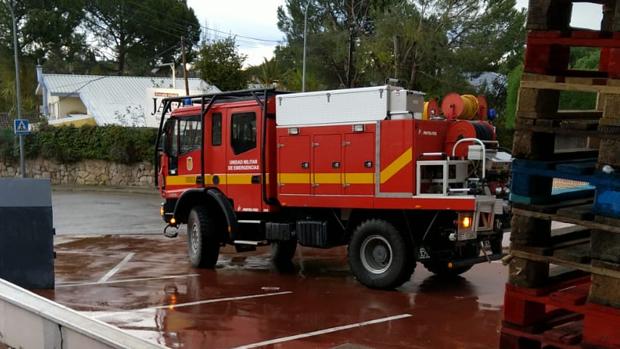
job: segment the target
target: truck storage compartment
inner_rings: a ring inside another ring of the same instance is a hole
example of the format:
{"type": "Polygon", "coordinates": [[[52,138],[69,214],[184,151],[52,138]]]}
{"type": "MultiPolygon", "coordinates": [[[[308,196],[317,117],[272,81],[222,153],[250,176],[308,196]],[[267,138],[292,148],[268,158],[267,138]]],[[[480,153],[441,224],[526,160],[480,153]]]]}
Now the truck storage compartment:
{"type": "Polygon", "coordinates": [[[399,119],[406,118],[422,118],[423,106],[423,93],[405,90],[399,87],[387,86],[372,87],[288,94],[276,96],[276,121],[278,126],[341,124],[371,122],[383,120],[389,118],[399,119]]]}

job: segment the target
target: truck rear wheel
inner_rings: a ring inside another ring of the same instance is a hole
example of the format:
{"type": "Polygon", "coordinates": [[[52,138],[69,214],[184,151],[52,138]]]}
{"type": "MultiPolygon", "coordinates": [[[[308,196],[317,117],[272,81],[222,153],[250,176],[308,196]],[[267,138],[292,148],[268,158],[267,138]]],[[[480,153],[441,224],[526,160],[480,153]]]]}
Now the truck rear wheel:
{"type": "Polygon", "coordinates": [[[348,249],[348,258],[350,267],[353,273],[360,282],[370,288],[391,289],[401,285],[410,279],[415,267],[415,260],[411,240],[399,233],[393,225],[383,220],[373,219],[362,223],[353,234],[348,249]]]}
{"type": "Polygon", "coordinates": [[[187,227],[188,239],[188,253],[192,267],[205,268],[212,268],[216,265],[219,255],[220,243],[218,231],[219,226],[204,206],[197,206],[191,209],[188,219],[187,227]]]}
{"type": "Polygon", "coordinates": [[[294,256],[296,251],[297,245],[297,240],[289,240],[287,241],[275,241],[271,243],[271,260],[273,264],[277,267],[286,267],[291,265],[294,256]]]}

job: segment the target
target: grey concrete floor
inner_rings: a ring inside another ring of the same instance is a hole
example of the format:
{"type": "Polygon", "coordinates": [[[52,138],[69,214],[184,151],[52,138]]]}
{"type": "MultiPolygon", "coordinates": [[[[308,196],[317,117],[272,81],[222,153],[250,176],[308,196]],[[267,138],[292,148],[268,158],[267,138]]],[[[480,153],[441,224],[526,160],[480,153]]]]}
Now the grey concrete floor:
{"type": "Polygon", "coordinates": [[[82,235],[121,234],[161,234],[165,225],[159,214],[161,199],[157,193],[130,193],[87,191],[69,191],[60,189],[52,192],[54,225],[58,235],[76,234],[82,235]]]}

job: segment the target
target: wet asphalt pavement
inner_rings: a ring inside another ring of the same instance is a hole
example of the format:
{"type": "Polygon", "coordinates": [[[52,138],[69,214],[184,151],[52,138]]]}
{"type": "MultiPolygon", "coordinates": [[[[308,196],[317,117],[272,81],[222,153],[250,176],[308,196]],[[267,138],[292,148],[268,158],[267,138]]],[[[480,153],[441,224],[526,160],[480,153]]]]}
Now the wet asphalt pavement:
{"type": "Polygon", "coordinates": [[[191,269],[186,256],[186,240],[184,234],[175,239],[151,236],[112,236],[83,238],[59,237],[56,246],[56,289],[37,293],[136,335],[169,347],[182,348],[258,348],[488,348],[497,347],[504,285],[508,270],[499,263],[478,265],[461,277],[449,280],[437,278],[418,265],[411,281],[395,291],[370,290],[357,282],[348,271],[345,248],[322,250],[302,248],[298,251],[293,269],[285,272],[276,270],[270,263],[268,247],[247,254],[237,254],[230,248],[223,249],[216,270],[191,269]]]}
{"type": "Polygon", "coordinates": [[[448,280],[435,277],[419,263],[411,280],[396,291],[371,290],[358,283],[350,273],[346,259],[346,247],[327,250],[299,248],[291,270],[277,270],[270,264],[270,248],[263,247],[254,252],[239,254],[229,247],[223,249],[215,270],[192,269],[187,258],[185,233],[173,240],[160,235],[164,225],[159,216],[159,197],[155,194],[92,192],[85,191],[71,192],[59,190],[53,193],[55,227],[58,234],[55,240],[57,289],[35,291],[46,297],[143,338],[172,348],[497,348],[507,268],[497,262],[478,265],[461,277],[448,280]]]}
{"type": "Polygon", "coordinates": [[[133,193],[111,192],[54,190],[52,194],[54,223],[57,235],[76,234],[82,235],[105,234],[160,234],[163,230],[164,224],[159,215],[159,208],[162,200],[157,193],[133,193]]]}

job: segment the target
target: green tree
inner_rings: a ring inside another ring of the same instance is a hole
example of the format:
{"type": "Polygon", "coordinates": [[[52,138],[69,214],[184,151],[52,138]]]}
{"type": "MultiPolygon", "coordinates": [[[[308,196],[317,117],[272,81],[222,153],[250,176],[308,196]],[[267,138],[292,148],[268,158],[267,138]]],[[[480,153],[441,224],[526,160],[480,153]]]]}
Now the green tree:
{"type": "Polygon", "coordinates": [[[516,67],[509,73],[507,81],[507,100],[504,115],[501,116],[502,124],[505,127],[509,129],[514,129],[515,125],[518,94],[520,83],[521,78],[523,73],[523,64],[516,67]]]}
{"type": "Polygon", "coordinates": [[[180,52],[181,37],[185,38],[186,49],[190,52],[193,45],[198,42],[200,35],[200,25],[192,9],[188,7],[184,0],[86,0],[86,13],[85,24],[89,31],[97,40],[99,46],[113,50],[118,73],[123,74],[128,73],[141,74],[148,70],[150,66],[160,60],[170,60],[180,52]]]}
{"type": "Polygon", "coordinates": [[[377,34],[368,40],[367,53],[373,58],[370,62],[370,71],[374,71],[374,81],[391,76],[407,81],[409,88],[423,90],[441,94],[451,89],[463,90],[467,88],[469,76],[489,72],[508,73],[521,58],[523,50],[525,34],[525,13],[514,9],[514,0],[483,1],[475,0],[451,1],[447,0],[420,0],[415,2],[401,1],[381,13],[377,14],[377,34]]]}
{"type": "Polygon", "coordinates": [[[349,0],[337,2],[322,0],[288,0],[278,9],[279,28],[287,35],[288,45],[276,50],[276,55],[283,64],[293,64],[298,70],[301,64],[301,48],[303,44],[303,20],[306,3],[308,7],[308,71],[313,73],[321,83],[329,88],[382,84],[386,78],[395,77],[404,81],[407,87],[437,94],[441,94],[451,90],[467,91],[474,88],[468,83],[469,77],[489,71],[505,74],[520,62],[524,45],[525,29],[525,13],[514,8],[516,0],[414,0],[349,0]]]}
{"type": "MultiPolygon", "coordinates": [[[[84,35],[79,33],[75,30],[81,23],[84,16],[84,0],[23,0],[15,2],[15,14],[18,25],[18,38],[21,54],[31,56],[35,59],[45,60],[53,56],[62,57],[65,61],[70,63],[85,48],[84,35]]],[[[1,49],[11,51],[13,50],[12,25],[10,16],[8,0],[2,0],[0,8],[0,41],[1,49]]]]}
{"type": "Polygon", "coordinates": [[[248,67],[245,72],[251,82],[259,84],[264,86],[268,86],[281,83],[283,74],[279,66],[278,60],[275,57],[270,59],[264,58],[263,62],[260,65],[248,67]]]}
{"type": "Polygon", "coordinates": [[[299,51],[303,43],[304,13],[308,6],[308,28],[310,45],[308,47],[308,68],[314,70],[318,78],[324,81],[329,86],[353,87],[364,83],[361,79],[364,74],[360,69],[360,62],[364,60],[363,53],[359,52],[360,44],[364,38],[374,33],[374,13],[389,6],[395,0],[344,0],[340,1],[318,0],[287,0],[285,5],[278,8],[278,26],[286,35],[289,46],[281,48],[281,53],[286,50],[299,51]]]}
{"type": "MultiPolygon", "coordinates": [[[[20,59],[20,75],[22,90],[22,108],[25,113],[31,114],[35,111],[37,103],[34,93],[36,80],[34,65],[38,62],[47,67],[51,66],[56,67],[60,65],[70,68],[81,64],[90,53],[86,46],[83,34],[79,34],[76,29],[80,24],[83,17],[83,0],[23,0],[16,1],[14,10],[17,22],[18,52],[20,59]]],[[[15,77],[13,51],[13,32],[8,0],[0,0],[0,112],[6,112],[15,113],[15,77]]]]}
{"type": "Polygon", "coordinates": [[[237,90],[245,88],[247,83],[246,77],[242,69],[246,56],[238,52],[235,40],[232,36],[221,40],[203,42],[199,50],[196,62],[196,67],[199,72],[202,79],[218,87],[223,91],[237,90]]]}

